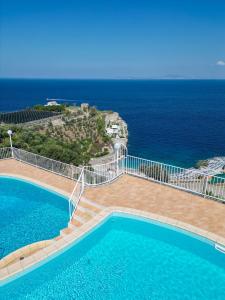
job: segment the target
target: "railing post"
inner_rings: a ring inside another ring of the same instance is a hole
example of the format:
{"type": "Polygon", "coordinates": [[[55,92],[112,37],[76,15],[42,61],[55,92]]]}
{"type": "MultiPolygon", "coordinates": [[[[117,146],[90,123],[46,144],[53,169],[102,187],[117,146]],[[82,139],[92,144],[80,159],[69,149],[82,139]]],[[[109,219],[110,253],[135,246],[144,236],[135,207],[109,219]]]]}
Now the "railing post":
{"type": "Polygon", "coordinates": [[[9,136],[10,142],[10,146],[12,157],[13,159],[14,157],[13,149],[12,140],[12,134],[13,134],[12,130],[9,129],[7,132],[9,136]]]}
{"type": "Polygon", "coordinates": [[[21,149],[18,149],[19,155],[19,160],[22,161],[21,156],[21,149]]]}
{"type": "Polygon", "coordinates": [[[119,155],[118,151],[119,151],[117,148],[116,153],[116,176],[118,176],[119,172],[119,162],[118,157],[119,159],[119,155]]]}
{"type": "Polygon", "coordinates": [[[71,166],[71,178],[73,181],[74,174],[74,170],[72,164],[71,166]]]}
{"type": "Polygon", "coordinates": [[[160,183],[161,185],[164,180],[164,178],[161,178],[164,176],[163,171],[163,166],[161,162],[160,167],[160,172],[159,177],[160,183]]]}
{"type": "Polygon", "coordinates": [[[119,152],[121,145],[119,143],[115,143],[114,147],[115,153],[115,157],[116,159],[115,158],[116,167],[115,165],[116,169],[116,176],[120,175],[119,174],[119,152]]]}
{"type": "Polygon", "coordinates": [[[204,199],[207,195],[206,196],[207,191],[209,177],[207,175],[204,179],[203,187],[203,191],[204,199]]]}
{"type": "Polygon", "coordinates": [[[123,173],[126,173],[126,158],[128,157],[124,156],[123,163],[123,173]]]}
{"type": "Polygon", "coordinates": [[[85,186],[85,180],[84,171],[84,167],[82,170],[81,182],[82,181],[81,183],[82,187],[82,193],[83,193],[85,186]]]}
{"type": "Polygon", "coordinates": [[[35,162],[37,168],[37,155],[35,153],[35,162]]]}
{"type": "Polygon", "coordinates": [[[122,174],[126,173],[125,172],[125,157],[126,156],[122,157],[121,164],[122,174]]]}

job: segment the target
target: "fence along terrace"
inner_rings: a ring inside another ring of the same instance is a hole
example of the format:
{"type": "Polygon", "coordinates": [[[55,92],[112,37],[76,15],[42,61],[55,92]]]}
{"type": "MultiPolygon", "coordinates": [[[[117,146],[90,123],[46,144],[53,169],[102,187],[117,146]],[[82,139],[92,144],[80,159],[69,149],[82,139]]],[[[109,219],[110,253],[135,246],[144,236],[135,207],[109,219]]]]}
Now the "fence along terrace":
{"type": "Polygon", "coordinates": [[[20,149],[13,147],[0,149],[0,159],[14,159],[33,166],[49,171],[76,181],[74,189],[70,197],[70,217],[72,216],[77,206],[83,192],[86,186],[96,186],[112,182],[120,176],[124,174],[127,174],[155,182],[202,196],[219,201],[225,202],[225,178],[215,176],[207,175],[201,172],[187,169],[128,155],[125,146],[117,144],[115,151],[115,156],[113,161],[104,164],[78,167],[71,164],[67,164],[20,149]]]}

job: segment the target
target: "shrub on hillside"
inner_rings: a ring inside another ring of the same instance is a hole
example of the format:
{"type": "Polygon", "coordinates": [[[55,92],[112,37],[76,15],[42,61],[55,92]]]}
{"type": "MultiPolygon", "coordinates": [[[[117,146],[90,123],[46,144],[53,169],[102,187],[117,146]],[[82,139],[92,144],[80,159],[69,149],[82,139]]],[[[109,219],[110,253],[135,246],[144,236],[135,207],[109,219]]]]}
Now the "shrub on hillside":
{"type": "Polygon", "coordinates": [[[167,182],[168,182],[169,178],[167,170],[164,167],[157,164],[151,165],[152,166],[142,164],[142,165],[139,166],[139,171],[145,174],[147,177],[152,178],[158,181],[167,182]]]}

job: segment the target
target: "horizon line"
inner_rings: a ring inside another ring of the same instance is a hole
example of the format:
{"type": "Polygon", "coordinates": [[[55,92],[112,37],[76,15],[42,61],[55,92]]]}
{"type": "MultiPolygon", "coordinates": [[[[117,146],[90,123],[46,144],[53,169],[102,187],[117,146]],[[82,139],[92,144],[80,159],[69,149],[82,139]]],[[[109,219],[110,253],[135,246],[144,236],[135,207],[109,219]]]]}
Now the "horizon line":
{"type": "Polygon", "coordinates": [[[181,78],[157,78],[113,78],[107,77],[109,78],[100,78],[102,77],[96,78],[91,77],[89,78],[82,78],[77,77],[71,78],[66,78],[48,77],[0,77],[0,80],[111,80],[124,81],[122,80],[136,81],[147,80],[145,81],[156,80],[161,80],[170,81],[175,80],[179,81],[192,80],[225,80],[225,78],[181,78]]]}

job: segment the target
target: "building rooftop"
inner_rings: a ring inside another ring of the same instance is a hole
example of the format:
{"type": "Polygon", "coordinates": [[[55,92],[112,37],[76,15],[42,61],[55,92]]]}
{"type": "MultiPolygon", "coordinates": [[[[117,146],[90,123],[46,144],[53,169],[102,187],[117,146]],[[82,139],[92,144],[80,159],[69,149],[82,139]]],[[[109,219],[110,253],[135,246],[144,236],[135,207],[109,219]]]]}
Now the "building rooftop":
{"type": "Polygon", "coordinates": [[[56,102],[58,101],[53,100],[52,101],[48,101],[46,105],[44,106],[59,106],[60,104],[56,102]]]}

